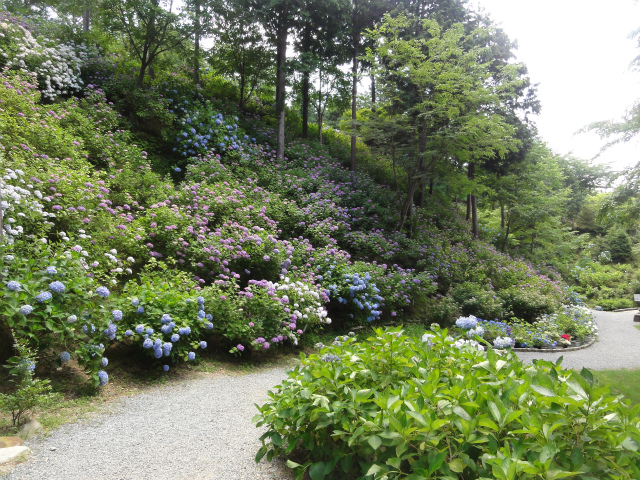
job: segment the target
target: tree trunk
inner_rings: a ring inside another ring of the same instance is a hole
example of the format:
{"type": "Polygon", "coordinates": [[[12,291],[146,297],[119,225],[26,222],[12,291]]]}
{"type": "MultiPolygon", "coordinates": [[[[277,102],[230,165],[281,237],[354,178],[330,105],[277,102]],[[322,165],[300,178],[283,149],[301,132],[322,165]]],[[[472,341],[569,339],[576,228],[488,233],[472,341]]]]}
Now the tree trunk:
{"type": "Polygon", "coordinates": [[[277,158],[284,158],[285,134],[285,110],[286,88],[286,74],[285,70],[286,52],[288,29],[288,23],[287,19],[288,13],[288,6],[286,2],[283,2],[279,16],[280,20],[278,25],[277,38],[277,74],[276,97],[276,118],[278,119],[277,142],[276,154],[277,158]]]}
{"type": "Polygon", "coordinates": [[[504,232],[505,226],[505,210],[504,205],[501,204],[500,206],[501,214],[501,230],[503,230],[504,232]]]}
{"type": "Polygon", "coordinates": [[[354,172],[356,168],[356,134],[357,102],[357,86],[358,56],[360,37],[358,29],[357,18],[359,13],[358,8],[358,0],[354,0],[354,8],[352,22],[353,61],[352,70],[352,120],[350,168],[354,172]]]}
{"type": "MultiPolygon", "coordinates": [[[[472,232],[473,236],[477,238],[479,235],[479,229],[477,213],[477,199],[475,195],[469,194],[468,198],[467,215],[467,221],[471,219],[472,228],[472,232]]],[[[475,162],[470,162],[468,166],[468,180],[474,180],[475,176],[475,162]]]]}
{"type": "Polygon", "coordinates": [[[200,44],[200,0],[195,0],[195,21],[194,44],[194,85],[199,87],[200,83],[199,72],[200,64],[199,66],[200,44]]]}
{"type": "Polygon", "coordinates": [[[407,193],[404,204],[403,204],[400,216],[400,221],[398,227],[398,231],[401,231],[403,227],[406,220],[410,214],[410,210],[413,203],[413,198],[418,182],[418,181],[414,179],[410,179],[407,193]]]}
{"type": "Polygon", "coordinates": [[[322,77],[320,77],[319,89],[318,94],[318,106],[317,110],[318,124],[318,140],[321,145],[323,142],[323,134],[322,130],[323,124],[323,119],[322,96],[322,77]]]}
{"type": "Polygon", "coordinates": [[[433,195],[434,183],[433,177],[432,177],[429,182],[429,197],[431,197],[433,195]]]}
{"type": "Polygon", "coordinates": [[[424,179],[420,181],[418,189],[418,198],[415,206],[420,207],[420,208],[424,206],[426,187],[426,179],[424,179]]]}
{"type": "Polygon", "coordinates": [[[85,7],[83,11],[82,20],[83,18],[83,31],[85,32],[89,32],[90,30],[90,11],[85,2],[85,7]]]}
{"type": "Polygon", "coordinates": [[[468,194],[466,200],[466,221],[469,222],[471,217],[471,194],[468,194]]]}
{"type": "Polygon", "coordinates": [[[371,79],[371,101],[375,106],[376,100],[376,88],[375,75],[373,74],[372,73],[370,77],[371,79]]]}
{"type": "Polygon", "coordinates": [[[506,225],[506,229],[504,238],[501,250],[503,251],[501,252],[505,252],[508,241],[508,239],[510,232],[511,221],[511,217],[510,215],[506,225]]]}
{"type": "MultiPolygon", "coordinates": [[[[308,124],[310,97],[309,98],[310,81],[310,65],[303,65],[302,98],[302,137],[306,139],[308,136],[308,124]]],[[[306,58],[304,54],[308,54],[310,52],[311,44],[311,24],[307,21],[304,26],[302,44],[302,49],[303,59],[306,58]]]]}

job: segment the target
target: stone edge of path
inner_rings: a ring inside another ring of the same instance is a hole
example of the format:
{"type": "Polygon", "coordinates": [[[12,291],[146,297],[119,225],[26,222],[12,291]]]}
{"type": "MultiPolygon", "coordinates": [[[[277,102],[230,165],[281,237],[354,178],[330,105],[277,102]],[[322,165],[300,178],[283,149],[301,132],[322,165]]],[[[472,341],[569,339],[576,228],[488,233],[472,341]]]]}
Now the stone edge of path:
{"type": "Polygon", "coordinates": [[[547,353],[566,352],[582,350],[591,346],[595,343],[598,338],[597,336],[593,336],[587,343],[579,346],[570,347],[550,348],[512,348],[511,350],[515,352],[542,352],[547,353]]]}

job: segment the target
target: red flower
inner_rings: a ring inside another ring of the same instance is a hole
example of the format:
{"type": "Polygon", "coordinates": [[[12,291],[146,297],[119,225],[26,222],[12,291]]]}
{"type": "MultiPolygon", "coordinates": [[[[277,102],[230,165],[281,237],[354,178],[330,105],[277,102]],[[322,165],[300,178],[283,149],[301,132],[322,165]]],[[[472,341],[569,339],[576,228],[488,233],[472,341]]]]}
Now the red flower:
{"type": "Polygon", "coordinates": [[[564,340],[569,340],[569,341],[571,340],[571,336],[567,334],[563,334],[562,336],[561,334],[561,338],[566,339],[564,340]]]}

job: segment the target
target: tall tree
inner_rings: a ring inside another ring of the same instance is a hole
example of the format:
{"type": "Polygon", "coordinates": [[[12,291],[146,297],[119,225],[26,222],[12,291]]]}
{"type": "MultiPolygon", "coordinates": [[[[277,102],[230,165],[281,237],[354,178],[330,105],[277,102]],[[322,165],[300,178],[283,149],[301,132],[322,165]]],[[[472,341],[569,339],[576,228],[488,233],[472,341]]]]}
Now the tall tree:
{"type": "Polygon", "coordinates": [[[160,55],[181,45],[191,34],[191,30],[181,23],[181,16],[173,12],[173,0],[104,0],[103,7],[109,13],[102,16],[106,29],[112,32],[119,33],[125,46],[140,62],[137,80],[138,85],[142,86],[147,70],[160,55]]]}

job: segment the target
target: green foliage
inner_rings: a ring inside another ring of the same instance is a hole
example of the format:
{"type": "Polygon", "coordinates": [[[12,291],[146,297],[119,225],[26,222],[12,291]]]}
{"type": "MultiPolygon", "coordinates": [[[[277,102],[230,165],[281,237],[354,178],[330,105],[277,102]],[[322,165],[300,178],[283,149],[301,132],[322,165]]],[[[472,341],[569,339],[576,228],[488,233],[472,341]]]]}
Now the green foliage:
{"type": "Polygon", "coordinates": [[[510,479],[559,478],[579,475],[585,478],[633,478],[640,474],[640,434],[638,418],[640,407],[630,408],[621,398],[610,395],[607,387],[600,386],[588,370],[578,373],[562,369],[560,365],[540,360],[529,366],[523,365],[513,353],[481,350],[468,344],[454,344],[445,331],[436,329],[418,341],[409,339],[398,329],[376,329],[374,336],[359,344],[348,337],[338,337],[334,345],[308,357],[301,355],[302,365],[289,372],[289,378],[270,393],[270,400],[258,408],[260,412],[254,419],[258,426],[268,427],[255,460],[281,455],[293,457],[288,463],[300,480],[306,471],[313,480],[334,478],[383,479],[408,478],[487,478],[510,479]]]}
{"type": "Polygon", "coordinates": [[[612,229],[607,234],[605,238],[608,249],[611,255],[611,261],[618,263],[623,263],[628,262],[631,258],[632,251],[631,244],[628,234],[625,231],[617,229],[612,229]]]}
{"type": "Polygon", "coordinates": [[[59,395],[52,392],[49,380],[36,378],[34,374],[36,363],[36,354],[23,339],[16,338],[14,346],[17,355],[8,359],[8,364],[4,366],[9,369],[12,377],[10,381],[13,390],[8,393],[0,393],[0,411],[5,411],[11,413],[13,426],[17,426],[24,422],[26,417],[37,408],[50,405],[59,400],[59,395]]]}

